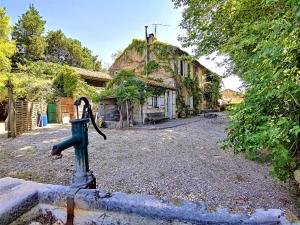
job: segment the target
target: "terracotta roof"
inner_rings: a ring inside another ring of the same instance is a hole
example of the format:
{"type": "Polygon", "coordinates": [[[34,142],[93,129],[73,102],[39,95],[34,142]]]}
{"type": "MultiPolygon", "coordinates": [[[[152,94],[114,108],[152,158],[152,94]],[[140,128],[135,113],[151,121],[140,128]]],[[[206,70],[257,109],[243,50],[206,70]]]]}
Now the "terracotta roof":
{"type": "Polygon", "coordinates": [[[176,88],[174,86],[160,82],[152,80],[142,77],[138,77],[138,79],[144,82],[149,85],[158,87],[162,87],[167,89],[176,90],[176,88]]]}
{"type": "Polygon", "coordinates": [[[110,81],[112,78],[109,74],[102,72],[97,71],[93,71],[81,68],[75,67],[70,67],[73,69],[80,75],[81,75],[82,78],[92,80],[106,81],[110,81]]]}

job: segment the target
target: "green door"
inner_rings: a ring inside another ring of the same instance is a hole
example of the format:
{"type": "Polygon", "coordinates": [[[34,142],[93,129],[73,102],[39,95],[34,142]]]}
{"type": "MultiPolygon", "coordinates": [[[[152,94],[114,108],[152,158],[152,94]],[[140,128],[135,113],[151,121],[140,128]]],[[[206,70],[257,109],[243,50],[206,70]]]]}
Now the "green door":
{"type": "Polygon", "coordinates": [[[54,102],[49,102],[48,105],[48,122],[50,123],[54,123],[58,122],[56,118],[57,118],[56,115],[56,103],[54,102]]]}

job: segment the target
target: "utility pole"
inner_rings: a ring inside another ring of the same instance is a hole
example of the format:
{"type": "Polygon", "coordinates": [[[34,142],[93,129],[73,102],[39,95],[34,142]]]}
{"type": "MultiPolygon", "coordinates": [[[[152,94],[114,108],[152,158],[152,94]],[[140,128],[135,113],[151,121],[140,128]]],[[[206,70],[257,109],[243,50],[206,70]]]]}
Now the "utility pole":
{"type": "Polygon", "coordinates": [[[156,38],[157,34],[157,28],[158,26],[162,26],[169,27],[170,25],[161,24],[155,23],[151,25],[155,26],[154,27],[154,34],[156,38]]]}

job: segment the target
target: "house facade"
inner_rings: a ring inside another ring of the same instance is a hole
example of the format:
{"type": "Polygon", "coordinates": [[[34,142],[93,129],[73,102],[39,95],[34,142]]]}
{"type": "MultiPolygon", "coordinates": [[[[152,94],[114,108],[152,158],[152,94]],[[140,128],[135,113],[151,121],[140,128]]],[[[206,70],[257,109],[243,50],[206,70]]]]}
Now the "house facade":
{"type": "MultiPolygon", "coordinates": [[[[173,86],[160,82],[149,79],[138,77],[138,79],[147,85],[153,87],[157,88],[161,88],[165,91],[158,95],[148,97],[146,102],[142,106],[140,101],[136,101],[130,104],[131,110],[131,115],[130,122],[132,125],[137,124],[150,122],[154,122],[166,119],[176,119],[176,90],[173,86]]],[[[118,103],[116,97],[112,96],[108,96],[101,99],[98,106],[99,110],[99,115],[105,122],[107,127],[114,128],[121,126],[117,123],[120,121],[120,114],[122,114],[123,122],[122,126],[128,126],[131,124],[127,124],[127,117],[126,106],[124,102],[122,108],[118,103]]]]}
{"type": "Polygon", "coordinates": [[[164,93],[148,97],[146,102],[142,107],[137,101],[134,105],[133,110],[134,121],[138,123],[143,123],[148,121],[152,119],[173,119],[177,118],[176,113],[176,89],[172,85],[166,84],[162,82],[159,82],[145,78],[140,78],[143,82],[150,86],[157,87],[165,89],[164,93]]]}
{"type": "Polygon", "coordinates": [[[119,55],[116,58],[109,70],[109,74],[113,77],[120,71],[125,69],[134,71],[141,79],[150,80],[156,80],[157,82],[168,86],[167,90],[163,96],[157,96],[149,97],[147,104],[147,110],[159,111],[163,111],[168,118],[172,118],[185,117],[191,115],[196,115],[202,110],[209,107],[210,103],[206,99],[204,94],[205,86],[208,82],[208,78],[209,70],[202,65],[196,60],[192,59],[190,55],[176,46],[171,45],[157,41],[155,37],[150,35],[147,41],[143,40],[133,39],[132,43],[119,55]]]}

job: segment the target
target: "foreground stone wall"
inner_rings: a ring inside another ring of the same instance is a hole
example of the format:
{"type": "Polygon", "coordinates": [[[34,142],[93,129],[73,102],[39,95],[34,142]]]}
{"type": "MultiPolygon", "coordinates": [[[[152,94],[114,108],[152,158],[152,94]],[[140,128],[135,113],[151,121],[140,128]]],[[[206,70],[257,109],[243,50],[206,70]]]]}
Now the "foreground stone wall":
{"type": "Polygon", "coordinates": [[[55,219],[62,221],[66,221],[66,205],[67,197],[74,196],[75,202],[74,224],[133,225],[143,225],[166,224],[170,225],[193,224],[229,224],[276,225],[280,224],[285,225],[289,225],[294,224],[287,220],[282,210],[278,209],[258,209],[251,214],[243,214],[233,213],[226,209],[222,208],[212,211],[208,210],[204,202],[195,202],[175,200],[150,195],[128,194],[118,192],[112,193],[103,192],[99,190],[80,190],[76,193],[77,190],[65,186],[41,184],[12,178],[2,178],[0,181],[0,225],[10,224],[15,225],[25,224],[32,221],[35,217],[42,214],[47,215],[51,214],[55,219]]]}

